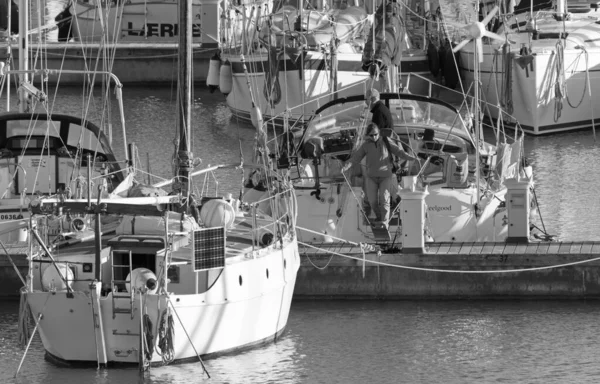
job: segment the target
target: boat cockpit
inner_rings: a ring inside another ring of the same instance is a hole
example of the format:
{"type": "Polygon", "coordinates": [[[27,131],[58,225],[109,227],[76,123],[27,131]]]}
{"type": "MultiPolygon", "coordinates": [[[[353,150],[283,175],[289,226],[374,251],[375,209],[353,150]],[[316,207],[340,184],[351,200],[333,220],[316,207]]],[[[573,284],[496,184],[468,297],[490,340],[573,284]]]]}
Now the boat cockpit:
{"type": "MultiPolygon", "coordinates": [[[[466,186],[468,173],[475,171],[475,145],[474,136],[470,128],[470,121],[466,121],[455,107],[443,101],[427,97],[409,94],[382,94],[381,99],[388,106],[395,120],[393,132],[383,133],[390,140],[402,146],[406,152],[421,159],[417,162],[405,163],[404,175],[430,175],[437,174],[436,183],[454,187],[466,186]]],[[[347,161],[363,135],[366,124],[362,116],[368,115],[368,108],[365,104],[364,96],[359,95],[333,101],[320,108],[303,133],[297,145],[299,162],[304,164],[304,169],[297,175],[304,186],[308,178],[310,184],[317,178],[317,184],[330,181],[335,183],[344,177],[341,172],[342,163],[347,161]]]]}
{"type": "Polygon", "coordinates": [[[108,179],[107,192],[112,191],[113,187],[123,181],[123,177],[107,137],[98,126],[86,120],[66,115],[31,114],[27,113],[5,113],[0,116],[0,194],[6,199],[24,194],[31,195],[37,193],[49,194],[69,190],[76,191],[77,177],[81,172],[87,172],[88,162],[92,172],[92,178],[104,174],[111,175],[108,179]]]}

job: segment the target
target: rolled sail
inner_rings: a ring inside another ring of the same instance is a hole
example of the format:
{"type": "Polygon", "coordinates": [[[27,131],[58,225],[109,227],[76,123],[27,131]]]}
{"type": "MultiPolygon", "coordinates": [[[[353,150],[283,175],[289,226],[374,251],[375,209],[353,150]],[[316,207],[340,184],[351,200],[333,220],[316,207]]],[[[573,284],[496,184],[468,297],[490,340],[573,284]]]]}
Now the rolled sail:
{"type": "Polygon", "coordinates": [[[384,18],[384,8],[383,4],[379,6],[375,14],[374,26],[369,33],[368,39],[365,43],[362,59],[362,69],[365,71],[374,71],[374,64],[378,66],[381,71],[385,71],[389,66],[394,65],[399,66],[401,62],[402,52],[405,48],[405,25],[401,15],[401,5],[393,1],[385,4],[385,21],[384,18]]]}

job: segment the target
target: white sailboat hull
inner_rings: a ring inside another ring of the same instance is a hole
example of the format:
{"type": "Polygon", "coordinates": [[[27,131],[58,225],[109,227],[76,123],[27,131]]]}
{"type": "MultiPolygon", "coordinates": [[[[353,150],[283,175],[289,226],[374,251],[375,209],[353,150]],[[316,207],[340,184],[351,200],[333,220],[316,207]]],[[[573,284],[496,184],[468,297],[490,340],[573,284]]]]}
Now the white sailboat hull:
{"type": "MultiPolygon", "coordinates": [[[[272,247],[253,258],[229,262],[216,282],[207,292],[199,294],[176,293],[185,289],[174,284],[168,286],[175,291],[168,296],[164,294],[144,294],[141,299],[142,307],[140,311],[140,293],[134,295],[132,313],[116,313],[113,308],[111,293],[99,300],[102,323],[103,337],[98,338],[100,324],[94,321],[93,295],[91,291],[74,291],[74,298],[68,298],[66,292],[45,292],[37,290],[28,294],[28,302],[35,318],[42,316],[38,327],[45,350],[55,359],[70,362],[138,363],[140,346],[140,313],[147,314],[150,320],[155,350],[149,363],[160,364],[164,361],[156,351],[159,341],[158,333],[163,312],[168,306],[172,308],[174,333],[172,361],[183,361],[216,356],[275,340],[284,330],[287,323],[299,262],[296,240],[286,242],[283,248],[272,247]]],[[[219,271],[210,271],[216,275],[219,271]]]]}
{"type": "MultiPolygon", "coordinates": [[[[236,119],[251,121],[252,99],[261,111],[263,121],[282,126],[284,111],[291,111],[289,122],[305,122],[322,106],[329,101],[353,95],[366,93],[369,74],[361,69],[362,53],[338,53],[337,85],[333,82],[329,56],[321,52],[307,51],[303,63],[301,57],[294,61],[288,56],[278,61],[279,70],[273,91],[269,92],[266,79],[270,76],[267,53],[256,53],[245,58],[248,75],[245,75],[240,57],[232,55],[223,55],[222,60],[229,60],[232,66],[232,89],[227,98],[227,104],[236,119]]],[[[401,76],[405,85],[408,72],[430,77],[426,56],[423,53],[403,56],[401,76]]],[[[423,89],[411,89],[414,93],[426,94],[428,83],[413,82],[415,88],[423,86],[423,89]]]]}
{"type": "MultiPolygon", "coordinates": [[[[162,1],[128,1],[122,7],[113,5],[108,7],[103,3],[101,8],[93,2],[74,1],[72,5],[72,13],[76,15],[73,24],[76,37],[83,42],[97,42],[106,40],[114,42],[177,43],[178,39],[177,2],[170,2],[162,1]]],[[[202,13],[200,1],[193,0],[193,14],[196,21],[200,22],[202,13]]],[[[198,25],[193,31],[193,36],[196,42],[200,43],[202,34],[198,25]]]]}
{"type": "MultiPolygon", "coordinates": [[[[600,36],[600,25],[581,20],[581,29],[577,29],[577,22],[567,22],[567,29],[572,28],[561,55],[555,37],[531,41],[531,63],[527,62],[520,53],[521,45],[529,46],[528,33],[513,33],[508,36],[514,43],[510,44],[510,53],[506,56],[498,45],[484,45],[484,60],[480,65],[480,78],[484,100],[490,104],[489,111],[483,111],[495,120],[498,116],[498,109],[493,106],[501,105],[506,112],[514,116],[515,120],[506,122],[509,127],[517,123],[529,134],[538,135],[590,128],[595,124],[600,123],[600,102],[593,96],[600,87],[600,73],[596,70],[600,65],[600,48],[594,36],[600,36]],[[587,53],[579,47],[585,47],[587,53]]],[[[469,44],[460,52],[461,64],[461,74],[467,86],[474,81],[473,60],[474,44],[469,44]]],[[[560,21],[560,31],[564,27],[560,21]]],[[[550,26],[547,32],[553,31],[550,26]]]]}
{"type": "MultiPolygon", "coordinates": [[[[443,188],[430,190],[425,200],[427,215],[425,226],[429,235],[429,241],[448,242],[505,241],[507,234],[506,209],[499,209],[500,202],[504,201],[506,189],[501,190],[489,198],[482,200],[480,204],[482,212],[476,212],[474,208],[477,198],[477,192],[475,187],[460,189],[443,188]]],[[[349,187],[322,183],[321,202],[311,195],[311,190],[297,190],[299,213],[297,225],[313,232],[300,230],[298,234],[300,241],[310,243],[328,242],[336,238],[358,243],[372,241],[373,237],[372,229],[365,217],[362,205],[362,197],[363,191],[361,187],[353,187],[350,193],[342,190],[349,187]],[[341,212],[341,216],[337,217],[335,212],[341,212]]],[[[391,221],[389,231],[392,236],[399,230],[397,221],[391,221]]],[[[402,238],[398,235],[396,242],[401,244],[402,238]]]]}

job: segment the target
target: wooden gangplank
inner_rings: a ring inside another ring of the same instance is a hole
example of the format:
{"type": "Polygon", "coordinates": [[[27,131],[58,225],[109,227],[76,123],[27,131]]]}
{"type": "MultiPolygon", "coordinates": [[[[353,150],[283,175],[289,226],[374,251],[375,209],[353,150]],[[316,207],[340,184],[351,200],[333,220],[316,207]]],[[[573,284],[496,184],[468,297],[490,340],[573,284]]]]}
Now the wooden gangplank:
{"type": "Polygon", "coordinates": [[[375,242],[378,243],[388,243],[391,239],[388,228],[371,224],[371,228],[375,242]]]}

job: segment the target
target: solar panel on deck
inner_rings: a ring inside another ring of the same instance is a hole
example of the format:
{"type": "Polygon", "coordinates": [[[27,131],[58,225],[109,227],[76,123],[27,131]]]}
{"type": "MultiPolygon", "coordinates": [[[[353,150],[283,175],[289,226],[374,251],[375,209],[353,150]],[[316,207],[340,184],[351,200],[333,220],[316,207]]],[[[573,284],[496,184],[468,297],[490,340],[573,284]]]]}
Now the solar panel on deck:
{"type": "Polygon", "coordinates": [[[213,228],[207,228],[193,231],[192,238],[192,243],[194,259],[194,270],[197,271],[221,268],[225,267],[225,241],[226,239],[224,227],[215,227],[213,228]]]}

